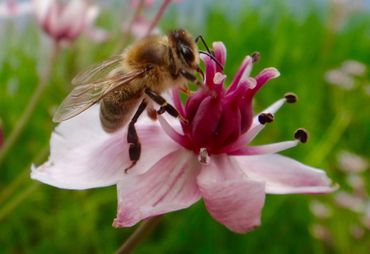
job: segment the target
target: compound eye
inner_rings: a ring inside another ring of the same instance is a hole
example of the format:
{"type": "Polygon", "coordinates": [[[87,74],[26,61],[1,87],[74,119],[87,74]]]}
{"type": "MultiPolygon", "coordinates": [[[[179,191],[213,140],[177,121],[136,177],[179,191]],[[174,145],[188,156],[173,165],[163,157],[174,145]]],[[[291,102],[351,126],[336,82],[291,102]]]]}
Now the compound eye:
{"type": "Polygon", "coordinates": [[[189,64],[191,64],[194,60],[194,55],[192,51],[189,47],[185,46],[181,46],[180,48],[181,54],[186,62],[189,64]]]}

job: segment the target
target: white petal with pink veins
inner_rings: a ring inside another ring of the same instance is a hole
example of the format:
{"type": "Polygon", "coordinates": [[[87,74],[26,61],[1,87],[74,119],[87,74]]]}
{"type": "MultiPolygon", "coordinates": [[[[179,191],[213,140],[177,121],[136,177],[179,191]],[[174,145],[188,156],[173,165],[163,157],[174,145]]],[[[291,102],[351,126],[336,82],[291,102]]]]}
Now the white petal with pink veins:
{"type": "Polygon", "coordinates": [[[244,156],[236,156],[234,157],[238,162],[240,166],[247,176],[255,180],[265,182],[266,184],[266,193],[275,194],[302,193],[325,193],[333,191],[334,189],[331,184],[330,180],[322,170],[307,166],[297,161],[281,155],[275,154],[268,154],[266,155],[244,156]]]}
{"type": "Polygon", "coordinates": [[[261,210],[264,204],[265,192],[265,187],[264,183],[255,181],[243,174],[236,160],[224,155],[211,156],[210,164],[202,167],[201,173],[197,179],[200,191],[204,199],[205,204],[209,212],[213,218],[223,224],[232,231],[239,233],[243,233],[252,230],[260,224],[261,210]]]}
{"type": "Polygon", "coordinates": [[[200,166],[193,153],[182,148],[169,154],[156,163],[153,167],[144,174],[125,179],[118,183],[118,210],[117,217],[114,221],[113,226],[118,227],[126,227],[134,225],[141,220],[169,212],[186,208],[190,206],[200,199],[200,195],[196,181],[196,176],[198,175],[200,166]]]}
{"type": "Polygon", "coordinates": [[[134,175],[143,173],[155,164],[156,162],[169,153],[177,149],[178,145],[169,137],[165,134],[158,124],[149,119],[146,115],[142,115],[137,124],[137,132],[142,145],[142,151],[141,156],[135,167],[131,168],[126,175],[124,171],[131,163],[128,156],[128,145],[126,141],[126,127],[113,134],[108,134],[104,132],[100,125],[99,118],[99,108],[97,105],[77,116],[60,124],[53,133],[50,144],[51,149],[49,160],[39,167],[33,167],[31,177],[42,182],[61,188],[74,189],[82,189],[100,187],[114,184],[130,175],[134,175]]]}

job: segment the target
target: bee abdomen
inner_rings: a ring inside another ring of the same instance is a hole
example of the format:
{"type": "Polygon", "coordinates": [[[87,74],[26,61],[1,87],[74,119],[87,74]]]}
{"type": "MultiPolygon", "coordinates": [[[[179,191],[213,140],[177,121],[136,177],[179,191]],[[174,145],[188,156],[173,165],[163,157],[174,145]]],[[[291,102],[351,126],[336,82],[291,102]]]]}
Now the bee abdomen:
{"type": "Polygon", "coordinates": [[[100,109],[100,119],[102,126],[105,131],[110,133],[115,131],[127,123],[130,119],[140,101],[140,99],[142,96],[141,92],[136,94],[118,93],[114,93],[105,97],[101,100],[100,109]]]}

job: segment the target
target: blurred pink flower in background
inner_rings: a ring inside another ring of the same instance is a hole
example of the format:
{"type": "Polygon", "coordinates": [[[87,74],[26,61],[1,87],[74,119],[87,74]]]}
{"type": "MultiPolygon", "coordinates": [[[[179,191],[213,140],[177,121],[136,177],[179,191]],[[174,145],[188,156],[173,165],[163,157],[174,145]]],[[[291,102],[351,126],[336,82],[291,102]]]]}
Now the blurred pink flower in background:
{"type": "MultiPolygon", "coordinates": [[[[135,18],[131,24],[130,24],[126,22],[123,25],[123,30],[126,31],[130,31],[131,35],[136,39],[140,39],[146,36],[149,29],[151,25],[151,21],[147,20],[144,16],[139,16],[135,18]],[[130,29],[129,29],[128,25],[131,25],[130,29]]],[[[160,31],[158,27],[156,27],[152,30],[151,34],[160,34],[160,31]]]]}
{"type": "Polygon", "coordinates": [[[6,0],[0,3],[0,17],[15,17],[31,13],[32,11],[32,3],[29,1],[22,1],[22,2],[14,0],[6,0]]]}
{"type": "Polygon", "coordinates": [[[141,3],[144,6],[142,7],[148,8],[152,7],[154,3],[154,0],[131,0],[130,3],[131,7],[134,8],[138,8],[141,3]]]}
{"type": "Polygon", "coordinates": [[[361,77],[365,77],[367,70],[367,68],[365,64],[356,60],[354,60],[350,59],[343,62],[340,67],[334,69],[328,70],[325,74],[325,79],[329,84],[337,86],[347,90],[351,90],[355,88],[356,82],[357,79],[361,77]]]}
{"type": "MultiPolygon", "coordinates": [[[[276,68],[268,68],[261,71],[255,78],[248,77],[256,55],[246,57],[228,89],[224,87],[225,76],[220,67],[210,57],[202,57],[206,67],[205,85],[189,97],[184,107],[180,101],[177,90],[174,91],[174,103],[179,112],[189,120],[188,124],[181,125],[178,121],[171,118],[158,117],[160,123],[151,121],[147,116],[142,116],[137,123],[137,131],[141,141],[142,149],[141,157],[137,164],[125,174],[123,170],[131,164],[128,155],[128,145],[125,140],[127,132],[126,127],[113,134],[106,134],[100,126],[98,105],[77,116],[60,124],[52,134],[51,143],[51,153],[48,161],[39,167],[33,167],[31,177],[40,181],[60,188],[83,189],[117,184],[118,194],[118,212],[113,224],[116,227],[130,227],[144,219],[189,207],[202,197],[209,212],[213,218],[235,232],[242,233],[252,230],[260,224],[261,210],[264,204],[265,194],[312,193],[325,193],[333,191],[330,180],[322,170],[310,167],[276,153],[306,141],[307,133],[301,129],[295,133],[296,140],[258,146],[248,145],[267,123],[271,122],[276,111],[286,102],[293,102],[297,99],[291,94],[279,100],[259,114],[253,117],[252,102],[253,96],[270,80],[280,75],[276,68]]],[[[226,49],[222,43],[214,43],[215,56],[221,65],[225,65],[226,49]]]]}
{"type": "Polygon", "coordinates": [[[339,169],[345,173],[360,173],[365,171],[369,165],[366,159],[354,153],[347,151],[341,151],[337,156],[337,160],[339,168],[339,169]]]}
{"type": "Polygon", "coordinates": [[[47,34],[57,42],[63,41],[70,42],[74,41],[81,33],[86,32],[88,36],[97,41],[102,41],[108,36],[104,30],[96,28],[93,24],[98,14],[99,10],[97,6],[88,4],[88,1],[82,0],[73,0],[66,3],[56,0],[33,0],[33,2],[37,18],[40,25],[47,34]]]}

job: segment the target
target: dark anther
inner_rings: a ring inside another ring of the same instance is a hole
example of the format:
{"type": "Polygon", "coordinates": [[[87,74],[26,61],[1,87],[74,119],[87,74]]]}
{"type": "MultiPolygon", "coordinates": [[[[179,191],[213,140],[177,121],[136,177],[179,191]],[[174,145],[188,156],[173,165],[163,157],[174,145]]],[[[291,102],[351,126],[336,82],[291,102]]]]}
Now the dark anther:
{"type": "Polygon", "coordinates": [[[300,128],[296,130],[294,134],[294,138],[298,140],[302,143],[306,143],[308,139],[308,134],[307,130],[304,129],[304,128],[300,128]]]}
{"type": "Polygon", "coordinates": [[[256,62],[259,61],[260,57],[260,53],[258,52],[254,52],[254,54],[253,52],[251,56],[254,64],[256,62]]]}
{"type": "Polygon", "coordinates": [[[286,93],[284,96],[288,104],[289,103],[295,103],[298,99],[297,95],[293,93],[289,92],[290,93],[286,93]]]}
{"type": "Polygon", "coordinates": [[[274,116],[270,113],[261,113],[258,117],[259,122],[264,125],[264,124],[272,122],[274,120],[274,116]]]}

